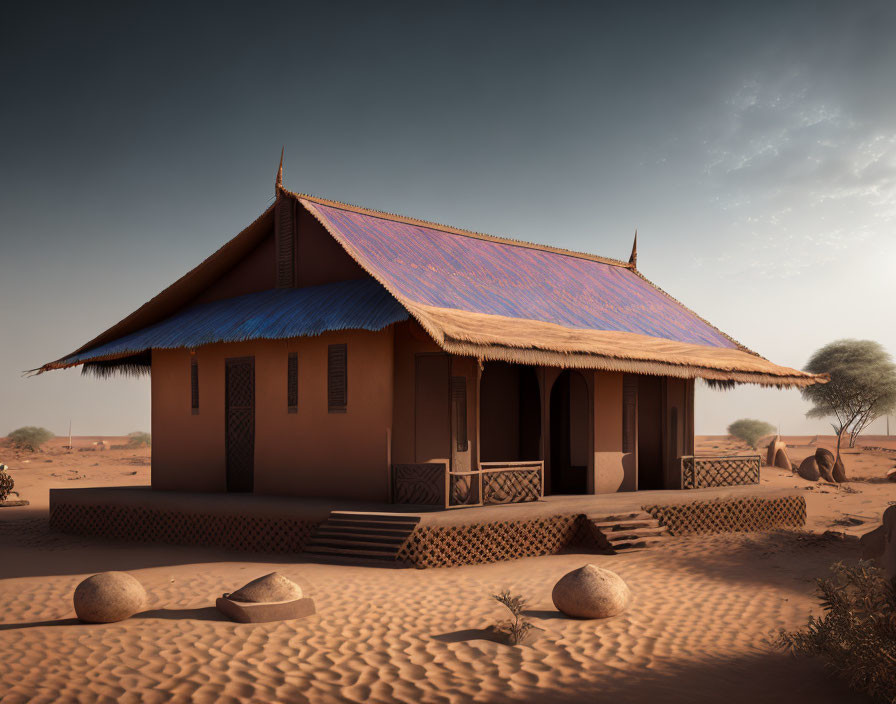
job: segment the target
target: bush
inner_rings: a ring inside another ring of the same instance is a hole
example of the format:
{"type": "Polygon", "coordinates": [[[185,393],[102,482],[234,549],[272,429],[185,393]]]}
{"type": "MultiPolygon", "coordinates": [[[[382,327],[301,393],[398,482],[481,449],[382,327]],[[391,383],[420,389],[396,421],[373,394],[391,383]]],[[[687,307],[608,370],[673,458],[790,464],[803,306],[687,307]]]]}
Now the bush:
{"type": "Polygon", "coordinates": [[[509,591],[505,591],[492,597],[511,611],[513,619],[499,623],[495,626],[495,630],[504,636],[510,645],[516,645],[522,643],[530,630],[535,626],[523,617],[522,613],[526,606],[521,597],[511,595],[509,591]]]}
{"type": "Polygon", "coordinates": [[[21,449],[36,451],[46,442],[54,436],[50,431],[41,427],[27,426],[16,429],[8,434],[8,440],[12,446],[21,449]]]}
{"type": "Polygon", "coordinates": [[[126,445],[127,448],[137,448],[145,446],[151,446],[151,433],[136,431],[128,434],[128,441],[126,445]]]}
{"type": "Polygon", "coordinates": [[[735,438],[746,442],[751,448],[756,449],[760,439],[775,432],[775,427],[765,422],[753,419],[740,419],[729,425],[727,429],[728,434],[735,438]]]}
{"type": "Polygon", "coordinates": [[[866,561],[852,567],[838,563],[832,566],[834,578],[818,580],[818,595],[825,614],[820,618],[810,617],[806,630],[790,632],[782,631],[778,643],[794,652],[820,656],[824,659],[828,669],[848,682],[852,688],[866,693],[883,702],[896,702],[896,668],[892,667],[896,659],[896,593],[893,582],[887,579],[881,571],[866,561]]]}

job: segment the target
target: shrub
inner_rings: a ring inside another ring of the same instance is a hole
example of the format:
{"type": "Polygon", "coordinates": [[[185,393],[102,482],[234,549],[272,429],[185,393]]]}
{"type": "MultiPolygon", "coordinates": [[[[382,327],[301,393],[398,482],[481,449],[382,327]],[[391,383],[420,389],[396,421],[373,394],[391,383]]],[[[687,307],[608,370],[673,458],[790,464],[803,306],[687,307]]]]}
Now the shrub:
{"type": "Polygon", "coordinates": [[[851,688],[864,692],[881,701],[896,702],[896,668],[892,667],[896,659],[896,591],[892,582],[868,562],[861,562],[856,566],[848,566],[838,563],[831,567],[835,577],[817,580],[819,600],[825,612],[821,618],[809,617],[807,629],[793,632],[781,631],[778,644],[794,652],[820,656],[831,671],[848,682],[851,688]]]}
{"type": "Polygon", "coordinates": [[[753,419],[739,419],[728,426],[727,430],[728,434],[735,438],[746,442],[751,448],[756,449],[759,440],[763,437],[774,433],[775,427],[765,422],[753,419]]]}
{"type": "Polygon", "coordinates": [[[126,445],[127,448],[138,448],[144,446],[151,446],[151,433],[136,431],[128,434],[128,441],[126,445]]]}
{"type": "Polygon", "coordinates": [[[518,596],[511,595],[509,591],[505,590],[499,594],[493,595],[494,599],[506,607],[511,613],[514,619],[498,623],[494,629],[505,636],[509,644],[516,645],[522,642],[534,625],[523,617],[522,613],[526,606],[525,602],[518,596]]]}
{"type": "Polygon", "coordinates": [[[21,449],[36,451],[46,442],[54,436],[50,431],[41,427],[27,426],[16,429],[8,434],[8,439],[12,446],[21,449]]]}

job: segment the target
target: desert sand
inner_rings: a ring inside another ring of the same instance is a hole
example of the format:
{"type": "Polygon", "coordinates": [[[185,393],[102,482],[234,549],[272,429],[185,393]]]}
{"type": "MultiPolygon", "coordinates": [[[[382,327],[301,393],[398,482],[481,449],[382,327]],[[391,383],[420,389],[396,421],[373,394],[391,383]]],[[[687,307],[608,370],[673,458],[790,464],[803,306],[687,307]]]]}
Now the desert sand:
{"type": "MultiPolygon", "coordinates": [[[[805,491],[809,508],[808,530],[673,538],[662,548],[617,555],[568,554],[452,569],[406,570],[304,563],[290,556],[113,542],[50,533],[46,524],[49,487],[144,484],[149,481],[149,450],[65,453],[59,441],[45,453],[16,453],[0,448],[0,461],[8,464],[28,507],[2,509],[0,516],[0,696],[3,702],[57,701],[566,702],[867,702],[827,676],[819,662],[782,653],[771,643],[779,629],[800,627],[818,609],[813,584],[835,561],[858,559],[856,536],[876,526],[889,502],[896,502],[896,485],[881,479],[896,462],[896,452],[860,450],[845,457],[848,472],[863,479],[841,487],[808,483],[776,468],[762,468],[762,484],[805,491]],[[227,622],[212,607],[216,597],[274,569],[295,580],[315,601],[318,613],[306,620],[252,625],[227,622]],[[589,562],[618,572],[632,588],[635,601],[626,613],[600,622],[563,619],[551,603],[551,588],[563,574],[589,562]],[[94,572],[128,569],[149,591],[149,609],[122,623],[86,626],[75,620],[71,597],[77,583],[94,572]],[[489,596],[506,588],[529,601],[529,616],[544,633],[529,645],[510,647],[486,639],[485,628],[506,615],[489,596]]],[[[699,453],[743,451],[727,438],[699,438],[699,453]]],[[[787,438],[793,461],[815,451],[808,438],[787,438]]],[[[896,443],[865,439],[859,445],[896,448],[896,443]]]]}

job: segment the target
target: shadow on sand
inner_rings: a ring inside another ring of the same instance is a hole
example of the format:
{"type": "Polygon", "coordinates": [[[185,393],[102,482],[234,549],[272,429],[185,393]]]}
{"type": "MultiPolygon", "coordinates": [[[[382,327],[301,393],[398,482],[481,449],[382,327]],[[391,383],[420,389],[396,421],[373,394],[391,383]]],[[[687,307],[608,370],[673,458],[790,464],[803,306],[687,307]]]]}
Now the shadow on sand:
{"type": "MultiPolygon", "coordinates": [[[[154,619],[171,620],[185,620],[218,621],[230,622],[230,619],[225,616],[214,607],[202,607],[198,608],[176,609],[155,609],[143,611],[136,614],[128,620],[154,619]]],[[[6,624],[0,624],[0,631],[5,631],[44,627],[71,626],[75,625],[88,626],[101,626],[110,624],[88,624],[76,618],[64,618],[60,619],[6,624]]]]}

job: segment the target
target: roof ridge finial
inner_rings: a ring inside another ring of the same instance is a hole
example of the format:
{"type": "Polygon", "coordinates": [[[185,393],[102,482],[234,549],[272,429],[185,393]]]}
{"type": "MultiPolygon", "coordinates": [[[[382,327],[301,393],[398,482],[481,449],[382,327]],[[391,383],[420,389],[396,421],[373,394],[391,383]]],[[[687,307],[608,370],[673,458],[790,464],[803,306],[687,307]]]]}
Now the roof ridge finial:
{"type": "Polygon", "coordinates": [[[637,236],[638,232],[636,227],[633,244],[632,251],[630,256],[629,263],[633,269],[637,269],[637,236]]]}
{"type": "Polygon", "coordinates": [[[280,190],[284,187],[282,186],[283,170],[283,159],[285,148],[285,146],[281,148],[281,155],[278,169],[275,181],[275,197],[279,195],[280,190]]]}

